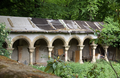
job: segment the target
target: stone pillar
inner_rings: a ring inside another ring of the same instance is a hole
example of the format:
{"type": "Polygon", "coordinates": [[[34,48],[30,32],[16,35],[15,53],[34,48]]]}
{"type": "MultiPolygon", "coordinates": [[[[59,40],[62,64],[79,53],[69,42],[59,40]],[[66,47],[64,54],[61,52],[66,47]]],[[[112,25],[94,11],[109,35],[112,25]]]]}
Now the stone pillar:
{"type": "Polygon", "coordinates": [[[9,58],[11,58],[11,55],[14,49],[15,48],[7,48],[8,52],[10,53],[9,58]]]}
{"type": "Polygon", "coordinates": [[[67,62],[68,56],[68,50],[70,46],[65,46],[65,62],[67,62]]]}
{"type": "Polygon", "coordinates": [[[29,47],[29,53],[30,51],[29,58],[29,64],[32,65],[33,65],[33,53],[35,49],[35,47],[29,47]]]}
{"type": "Polygon", "coordinates": [[[39,58],[39,50],[40,46],[36,46],[35,51],[35,62],[37,65],[37,61],[39,58]]]}
{"type": "Polygon", "coordinates": [[[21,61],[22,55],[22,46],[18,46],[18,61],[21,61]]]}
{"type": "Polygon", "coordinates": [[[109,46],[105,45],[103,45],[103,47],[105,51],[105,57],[104,57],[106,61],[108,61],[107,54],[107,50],[109,46]]]}
{"type": "Polygon", "coordinates": [[[84,45],[79,45],[80,47],[80,54],[79,52],[80,56],[79,60],[80,64],[83,64],[82,55],[82,51],[84,47],[84,45]]]}
{"type": "Polygon", "coordinates": [[[51,57],[51,53],[54,47],[52,46],[48,46],[49,56],[48,55],[49,60],[51,57]]]}
{"type": "Polygon", "coordinates": [[[91,45],[93,50],[93,54],[92,63],[95,63],[96,62],[95,55],[95,50],[97,46],[96,44],[93,44],[91,45]]]}

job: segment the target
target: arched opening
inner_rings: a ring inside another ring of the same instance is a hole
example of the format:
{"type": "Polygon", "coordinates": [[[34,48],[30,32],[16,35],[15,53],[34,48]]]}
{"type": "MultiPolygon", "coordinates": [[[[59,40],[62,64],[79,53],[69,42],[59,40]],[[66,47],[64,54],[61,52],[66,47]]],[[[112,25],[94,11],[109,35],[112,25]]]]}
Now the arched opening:
{"type": "Polygon", "coordinates": [[[79,62],[79,56],[80,58],[79,54],[80,56],[78,46],[78,41],[74,38],[70,40],[69,45],[70,47],[68,51],[68,59],[70,59],[70,61],[79,62]]]}
{"type": "Polygon", "coordinates": [[[45,64],[48,60],[48,51],[47,42],[43,39],[39,39],[35,42],[34,46],[35,48],[35,52],[33,54],[34,60],[33,58],[33,63],[36,64],[45,64]]]}
{"type": "Polygon", "coordinates": [[[54,48],[51,54],[52,56],[50,57],[54,58],[59,56],[61,60],[65,60],[65,54],[64,53],[65,49],[64,48],[64,44],[62,40],[61,39],[57,39],[53,42],[52,46],[54,46],[54,48]]]}
{"type": "Polygon", "coordinates": [[[101,56],[105,56],[105,52],[102,46],[98,44],[97,43],[97,47],[95,51],[95,55],[98,56],[98,54],[103,55],[101,56]]]}
{"type": "Polygon", "coordinates": [[[120,53],[120,50],[118,48],[111,46],[109,46],[107,54],[108,59],[114,61],[119,61],[120,59],[120,55],[119,57],[120,53]]]}
{"type": "Polygon", "coordinates": [[[8,45],[5,41],[2,46],[4,49],[8,48],[8,45]]]}
{"type": "Polygon", "coordinates": [[[29,46],[27,41],[23,39],[19,39],[14,42],[12,47],[14,48],[14,49],[11,56],[12,59],[20,62],[27,65],[29,64],[29,53],[28,48],[29,46]]]}
{"type": "Polygon", "coordinates": [[[83,52],[82,55],[83,53],[82,57],[83,61],[91,61],[92,59],[92,54],[93,56],[91,44],[90,41],[90,39],[86,38],[88,39],[85,39],[84,43],[82,44],[85,45],[83,49],[83,52]]]}

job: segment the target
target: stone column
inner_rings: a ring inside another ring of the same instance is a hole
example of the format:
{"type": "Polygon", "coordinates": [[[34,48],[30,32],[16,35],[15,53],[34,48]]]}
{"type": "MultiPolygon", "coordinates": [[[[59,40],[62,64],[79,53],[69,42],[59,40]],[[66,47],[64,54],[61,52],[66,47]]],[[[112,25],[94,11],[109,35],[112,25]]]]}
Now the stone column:
{"type": "Polygon", "coordinates": [[[21,61],[22,55],[22,46],[18,46],[18,61],[21,61]]]}
{"type": "Polygon", "coordinates": [[[105,51],[105,60],[108,61],[107,54],[107,50],[109,46],[105,45],[103,45],[103,47],[105,51]]]}
{"type": "Polygon", "coordinates": [[[48,55],[49,60],[51,57],[51,53],[54,47],[52,46],[48,46],[49,56],[48,55]]]}
{"type": "Polygon", "coordinates": [[[68,56],[68,50],[70,46],[65,46],[65,62],[67,62],[68,56]]]}
{"type": "Polygon", "coordinates": [[[95,55],[95,50],[97,46],[96,44],[93,44],[91,45],[93,50],[93,54],[92,63],[95,63],[96,62],[95,55]]]}
{"type": "Polygon", "coordinates": [[[33,53],[35,49],[35,47],[29,47],[29,52],[30,52],[29,56],[30,54],[29,59],[29,64],[32,65],[33,65],[33,53]]]}
{"type": "Polygon", "coordinates": [[[84,47],[84,45],[79,45],[80,47],[80,51],[79,55],[80,53],[79,57],[80,55],[79,61],[82,65],[83,64],[82,55],[82,51],[84,47]]]}
{"type": "Polygon", "coordinates": [[[39,50],[40,46],[36,46],[35,51],[35,62],[37,65],[37,61],[39,58],[39,50]]]}
{"type": "Polygon", "coordinates": [[[10,53],[9,58],[11,58],[11,55],[14,49],[15,48],[7,48],[8,52],[10,53]]]}

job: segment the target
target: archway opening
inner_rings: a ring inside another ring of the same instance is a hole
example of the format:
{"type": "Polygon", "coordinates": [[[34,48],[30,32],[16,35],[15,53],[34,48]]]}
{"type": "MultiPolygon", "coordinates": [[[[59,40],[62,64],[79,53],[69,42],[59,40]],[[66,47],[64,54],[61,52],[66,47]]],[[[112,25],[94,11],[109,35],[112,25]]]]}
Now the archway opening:
{"type": "Polygon", "coordinates": [[[102,46],[98,44],[97,43],[97,47],[95,51],[95,55],[97,58],[95,59],[105,58],[101,56],[104,56],[105,56],[105,52],[102,46]],[[101,55],[99,58],[99,53],[101,55]]]}
{"type": "Polygon", "coordinates": [[[27,41],[23,39],[19,39],[14,42],[12,47],[14,48],[14,49],[11,56],[12,59],[20,62],[27,65],[29,64],[29,53],[28,49],[29,45],[27,41]]]}
{"type": "Polygon", "coordinates": [[[114,61],[119,61],[120,60],[120,56],[118,55],[120,55],[120,51],[119,48],[111,46],[109,46],[107,54],[108,59],[114,61]]]}
{"type": "Polygon", "coordinates": [[[51,53],[52,56],[50,57],[54,58],[59,56],[61,60],[65,60],[65,53],[64,52],[65,50],[63,41],[61,39],[57,39],[53,42],[52,46],[54,46],[54,48],[52,52],[51,53]]]}
{"type": "Polygon", "coordinates": [[[5,41],[2,46],[4,49],[8,48],[8,45],[5,41]]]}
{"type": "Polygon", "coordinates": [[[91,44],[90,41],[91,40],[87,38],[87,40],[86,38],[83,44],[84,45],[85,45],[83,49],[82,57],[83,61],[91,61],[92,59],[92,54],[93,56],[91,44]]]}
{"type": "Polygon", "coordinates": [[[48,51],[47,42],[43,39],[39,39],[35,42],[34,46],[35,48],[35,52],[33,54],[34,60],[33,58],[33,63],[36,64],[46,64],[46,63],[48,60],[48,51]]]}
{"type": "Polygon", "coordinates": [[[80,56],[78,46],[78,41],[74,38],[70,40],[69,45],[70,47],[68,51],[68,60],[76,62],[79,62],[79,54],[80,56]]]}

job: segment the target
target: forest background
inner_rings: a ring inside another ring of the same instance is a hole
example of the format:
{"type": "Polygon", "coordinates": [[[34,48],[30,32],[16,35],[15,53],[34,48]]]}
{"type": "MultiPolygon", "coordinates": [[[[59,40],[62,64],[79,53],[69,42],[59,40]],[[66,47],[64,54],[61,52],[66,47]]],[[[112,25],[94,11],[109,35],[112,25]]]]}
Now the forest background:
{"type": "Polygon", "coordinates": [[[104,17],[116,15],[116,9],[120,9],[120,0],[0,0],[0,15],[13,16],[30,17],[47,18],[53,19],[57,19],[74,20],[84,20],[98,21],[102,21],[106,18],[104,17]]]}
{"type": "MultiPolygon", "coordinates": [[[[55,19],[73,20],[94,21],[104,21],[105,24],[102,26],[105,27],[101,30],[92,30],[94,31],[94,35],[98,36],[98,39],[94,39],[95,43],[103,44],[120,48],[120,35],[119,37],[120,31],[120,0],[0,0],[0,15],[3,16],[11,16],[28,17],[42,18],[55,19]]],[[[3,43],[5,39],[8,34],[1,30],[5,30],[5,28],[4,24],[0,24],[0,26],[4,28],[1,28],[1,29],[0,36],[1,36],[0,41],[0,48],[2,48],[2,43],[3,43]],[[6,35],[3,35],[4,34],[6,35]],[[5,38],[2,38],[3,37],[5,38]]],[[[3,55],[3,53],[4,53],[1,49],[0,51],[0,55],[3,55]]],[[[93,73],[92,74],[94,75],[94,73],[96,69],[92,70],[93,73]]],[[[67,74],[68,77],[70,72],[70,70],[67,74]]],[[[96,75],[98,76],[99,74],[99,72],[95,74],[96,75]]],[[[119,68],[117,64],[116,69],[118,69],[119,68]]],[[[108,76],[111,74],[107,74],[104,76],[108,76]]],[[[109,66],[105,67],[108,71],[109,68],[106,68],[109,66]]],[[[6,56],[10,55],[8,54],[4,54],[6,56]]],[[[70,69],[72,73],[74,71],[70,69]]],[[[88,70],[91,72],[91,69],[88,70]]],[[[120,73],[118,70],[118,74],[120,73]]],[[[105,77],[101,77],[99,78],[103,78],[105,77]]],[[[79,72],[80,74],[82,73],[80,72],[79,72]]],[[[76,66],[71,66],[74,67],[76,66]]],[[[101,70],[100,71],[101,73],[101,70]]],[[[116,74],[117,76],[117,73],[116,74]]]]}
{"type": "Polygon", "coordinates": [[[95,40],[95,43],[111,45],[115,47],[120,47],[120,35],[119,37],[120,31],[120,0],[0,0],[0,15],[8,16],[12,16],[29,17],[41,18],[56,19],[73,20],[93,21],[104,21],[105,24],[102,26],[104,27],[101,31],[97,30],[93,30],[95,35],[98,36],[98,39],[95,40]]]}

